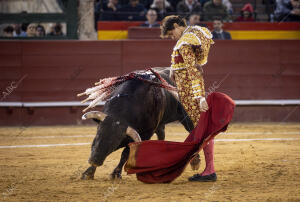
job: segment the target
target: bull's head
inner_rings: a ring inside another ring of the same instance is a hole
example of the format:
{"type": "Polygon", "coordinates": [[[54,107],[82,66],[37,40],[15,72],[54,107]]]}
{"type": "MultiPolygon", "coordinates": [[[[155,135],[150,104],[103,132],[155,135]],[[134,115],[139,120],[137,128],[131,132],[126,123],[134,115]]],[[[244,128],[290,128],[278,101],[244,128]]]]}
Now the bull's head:
{"type": "Polygon", "coordinates": [[[84,120],[89,119],[93,119],[99,123],[96,136],[93,141],[91,149],[91,154],[89,159],[89,163],[93,166],[101,166],[107,156],[118,148],[121,143],[127,136],[131,137],[134,141],[138,142],[142,140],[137,132],[137,131],[130,127],[126,124],[114,119],[113,117],[108,116],[102,112],[96,111],[92,111],[83,115],[82,118],[84,120]]]}

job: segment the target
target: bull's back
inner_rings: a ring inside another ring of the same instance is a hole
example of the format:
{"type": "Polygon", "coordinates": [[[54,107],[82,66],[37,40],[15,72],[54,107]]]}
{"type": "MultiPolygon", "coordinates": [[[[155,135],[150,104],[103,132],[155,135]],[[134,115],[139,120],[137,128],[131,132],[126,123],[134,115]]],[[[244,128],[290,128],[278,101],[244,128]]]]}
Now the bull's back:
{"type": "Polygon", "coordinates": [[[154,132],[157,127],[163,116],[166,103],[165,102],[165,98],[162,89],[140,80],[132,79],[125,82],[115,89],[111,99],[107,101],[104,107],[104,112],[114,117],[118,117],[120,121],[124,121],[128,123],[131,127],[135,128],[140,133],[147,133],[149,130],[149,134],[154,132]]]}

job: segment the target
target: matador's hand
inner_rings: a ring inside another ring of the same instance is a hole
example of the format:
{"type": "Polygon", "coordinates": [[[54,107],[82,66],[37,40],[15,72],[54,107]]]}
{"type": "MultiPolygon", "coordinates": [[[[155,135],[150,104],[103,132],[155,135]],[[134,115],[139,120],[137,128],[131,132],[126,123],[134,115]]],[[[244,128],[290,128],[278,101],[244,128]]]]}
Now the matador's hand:
{"type": "Polygon", "coordinates": [[[207,103],[205,97],[200,97],[200,111],[203,112],[207,111],[209,108],[207,103]]]}

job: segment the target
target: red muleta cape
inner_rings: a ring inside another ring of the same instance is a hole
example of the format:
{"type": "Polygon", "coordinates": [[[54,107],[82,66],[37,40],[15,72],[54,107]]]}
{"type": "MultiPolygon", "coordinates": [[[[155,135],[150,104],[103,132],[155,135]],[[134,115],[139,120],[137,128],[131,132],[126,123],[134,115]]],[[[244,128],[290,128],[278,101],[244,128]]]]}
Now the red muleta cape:
{"type": "Polygon", "coordinates": [[[201,149],[207,145],[207,143],[219,133],[226,130],[232,118],[235,106],[234,101],[228,96],[222,93],[214,92],[207,97],[207,102],[209,107],[208,111],[201,113],[200,119],[196,127],[189,135],[184,142],[161,141],[157,140],[151,140],[140,142],[134,142],[129,145],[130,149],[129,158],[125,166],[125,171],[129,174],[136,174],[138,180],[147,183],[167,183],[172,181],[178,177],[184,170],[184,169],[190,161],[201,149]]]}

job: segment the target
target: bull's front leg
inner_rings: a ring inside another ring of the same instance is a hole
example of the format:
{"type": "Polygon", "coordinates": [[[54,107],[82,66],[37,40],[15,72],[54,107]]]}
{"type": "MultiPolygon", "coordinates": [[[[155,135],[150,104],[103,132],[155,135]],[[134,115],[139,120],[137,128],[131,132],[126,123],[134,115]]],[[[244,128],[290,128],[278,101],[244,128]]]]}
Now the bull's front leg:
{"type": "Polygon", "coordinates": [[[123,151],[121,155],[121,157],[120,161],[118,165],[111,174],[111,179],[117,179],[115,178],[122,179],[122,169],[125,163],[128,159],[129,153],[129,148],[127,145],[126,147],[123,151]]]}
{"type": "Polygon", "coordinates": [[[91,166],[83,173],[82,174],[81,179],[85,180],[89,180],[94,179],[94,175],[97,167],[93,166],[91,166]]]}
{"type": "Polygon", "coordinates": [[[158,138],[158,140],[165,140],[165,125],[159,125],[156,130],[155,132],[158,138]]]}

